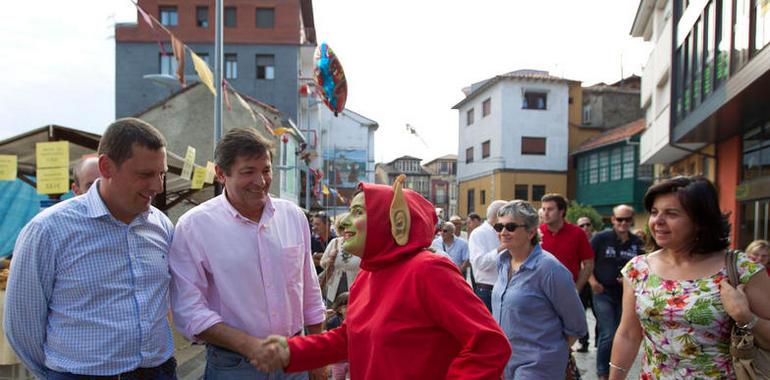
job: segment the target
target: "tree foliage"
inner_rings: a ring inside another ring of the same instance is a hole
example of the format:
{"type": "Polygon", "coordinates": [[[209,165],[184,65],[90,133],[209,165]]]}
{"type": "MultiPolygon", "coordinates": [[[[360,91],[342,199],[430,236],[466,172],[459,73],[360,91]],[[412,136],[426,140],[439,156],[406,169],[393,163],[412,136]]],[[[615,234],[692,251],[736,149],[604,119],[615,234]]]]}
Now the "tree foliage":
{"type": "Polygon", "coordinates": [[[594,208],[589,205],[583,205],[573,201],[570,204],[565,216],[566,220],[571,223],[576,224],[577,220],[582,217],[587,217],[591,220],[592,226],[594,231],[601,231],[604,227],[603,218],[594,208]]]}

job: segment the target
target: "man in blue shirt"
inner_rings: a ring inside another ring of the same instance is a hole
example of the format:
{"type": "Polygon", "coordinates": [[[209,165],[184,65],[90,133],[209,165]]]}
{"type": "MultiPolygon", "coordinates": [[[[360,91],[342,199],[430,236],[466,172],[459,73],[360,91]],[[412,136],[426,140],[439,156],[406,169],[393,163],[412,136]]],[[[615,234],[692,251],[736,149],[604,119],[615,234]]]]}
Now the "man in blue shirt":
{"type": "Polygon", "coordinates": [[[453,223],[449,222],[444,222],[439,231],[440,235],[432,241],[432,246],[435,250],[445,252],[465,276],[466,270],[470,266],[468,246],[467,241],[454,235],[455,227],[453,223]]]}
{"type": "Polygon", "coordinates": [[[164,137],[154,128],[139,119],[119,119],[107,128],[98,147],[100,177],[86,194],[60,203],[40,213],[27,224],[18,237],[14,251],[14,259],[7,288],[4,321],[5,336],[21,360],[40,379],[80,379],[103,376],[125,379],[149,378],[156,379],[176,379],[172,335],[167,319],[170,275],[167,262],[167,252],[172,240],[173,226],[167,217],[151,205],[153,197],[162,191],[167,166],[164,137]]]}

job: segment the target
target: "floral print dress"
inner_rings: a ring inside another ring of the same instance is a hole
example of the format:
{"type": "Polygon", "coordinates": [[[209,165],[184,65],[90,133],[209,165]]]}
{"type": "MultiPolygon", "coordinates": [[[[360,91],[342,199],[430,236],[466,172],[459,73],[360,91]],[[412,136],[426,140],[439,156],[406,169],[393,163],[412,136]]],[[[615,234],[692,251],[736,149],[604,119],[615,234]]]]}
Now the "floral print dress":
{"type": "MultiPolygon", "coordinates": [[[[642,326],[644,339],[642,345],[644,351],[640,379],[730,379],[734,377],[729,349],[731,319],[725,311],[720,296],[719,283],[728,278],[725,267],[715,275],[694,280],[666,280],[651,272],[646,255],[640,255],[629,261],[622,271],[623,276],[633,285],[636,298],[636,312],[642,326]]],[[[745,254],[739,252],[737,265],[741,283],[746,283],[751,276],[764,269],[761,265],[751,262],[745,254]]]]}

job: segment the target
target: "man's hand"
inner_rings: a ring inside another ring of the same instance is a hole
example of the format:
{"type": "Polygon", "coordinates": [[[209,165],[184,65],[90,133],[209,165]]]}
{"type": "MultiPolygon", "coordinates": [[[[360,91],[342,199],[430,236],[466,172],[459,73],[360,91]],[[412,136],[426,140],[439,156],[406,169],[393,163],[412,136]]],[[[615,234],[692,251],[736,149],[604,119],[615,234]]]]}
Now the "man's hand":
{"type": "Polygon", "coordinates": [[[593,293],[594,294],[600,294],[604,292],[604,288],[601,283],[600,283],[592,276],[591,276],[588,281],[590,286],[593,293]]]}
{"type": "Polygon", "coordinates": [[[253,348],[253,355],[247,357],[252,365],[264,372],[270,372],[288,367],[290,354],[286,337],[271,335],[253,348]]]}
{"type": "Polygon", "coordinates": [[[322,252],[315,252],[317,253],[313,253],[312,258],[313,256],[314,265],[317,267],[321,267],[320,262],[322,258],[324,253],[322,252]]]}

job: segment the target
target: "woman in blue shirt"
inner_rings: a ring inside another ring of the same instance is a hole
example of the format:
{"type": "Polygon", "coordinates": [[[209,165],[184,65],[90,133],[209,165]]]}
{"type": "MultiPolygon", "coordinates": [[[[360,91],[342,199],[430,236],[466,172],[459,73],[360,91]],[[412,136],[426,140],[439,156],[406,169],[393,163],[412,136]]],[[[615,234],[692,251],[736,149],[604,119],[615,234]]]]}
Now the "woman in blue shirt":
{"type": "Polygon", "coordinates": [[[576,339],[587,332],[585,314],[570,272],[551,254],[541,249],[537,237],[538,213],[528,202],[516,200],[506,204],[498,211],[498,221],[494,226],[500,239],[498,263],[498,279],[492,291],[493,316],[506,334],[514,350],[504,372],[505,379],[551,379],[564,378],[569,356],[569,348],[576,339]]]}

